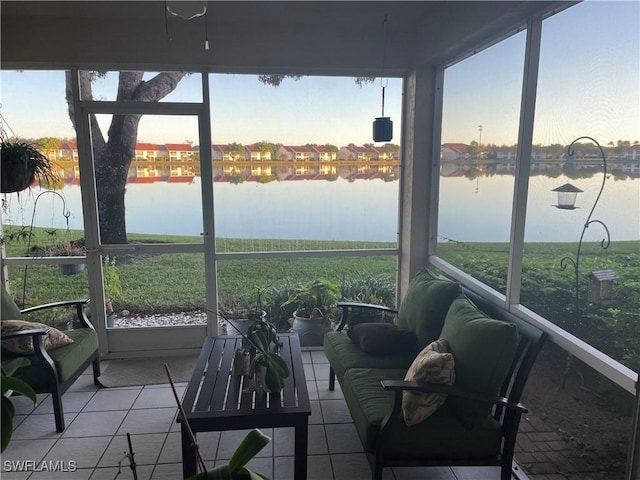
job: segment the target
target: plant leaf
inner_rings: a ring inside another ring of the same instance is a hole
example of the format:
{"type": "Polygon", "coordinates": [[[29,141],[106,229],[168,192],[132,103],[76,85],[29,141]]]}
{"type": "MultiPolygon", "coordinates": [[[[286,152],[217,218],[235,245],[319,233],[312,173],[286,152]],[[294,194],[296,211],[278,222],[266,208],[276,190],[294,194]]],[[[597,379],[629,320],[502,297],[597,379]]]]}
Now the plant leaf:
{"type": "Polygon", "coordinates": [[[265,373],[265,377],[264,381],[265,385],[268,389],[270,391],[274,393],[280,393],[285,384],[283,377],[279,375],[277,371],[271,368],[267,368],[265,373]]]}
{"type": "Polygon", "coordinates": [[[1,437],[0,448],[0,452],[4,451],[8,445],[12,435],[13,427],[14,407],[10,399],[4,396],[1,396],[1,402],[0,431],[1,437]]]}
{"type": "Polygon", "coordinates": [[[194,476],[188,477],[188,480],[233,480],[234,476],[232,475],[231,470],[228,465],[222,465],[206,472],[202,472],[194,476]]]}
{"type": "Polygon", "coordinates": [[[264,434],[259,429],[252,429],[245,437],[235,451],[229,463],[229,466],[232,474],[235,475],[238,469],[243,467],[258,453],[268,444],[271,438],[264,434]]]}
{"type": "Polygon", "coordinates": [[[286,363],[279,354],[272,353],[268,353],[267,356],[270,368],[276,370],[281,377],[286,378],[289,376],[289,369],[286,363]]]}
{"type": "Polygon", "coordinates": [[[1,380],[2,384],[2,391],[3,393],[9,390],[12,390],[16,392],[26,396],[31,399],[35,404],[36,400],[36,396],[35,392],[31,386],[25,382],[17,378],[13,377],[2,376],[1,380]]]}
{"type": "Polygon", "coordinates": [[[23,357],[18,357],[11,359],[2,361],[1,367],[4,375],[9,376],[13,376],[16,370],[22,367],[26,366],[30,364],[30,359],[23,357]]]}

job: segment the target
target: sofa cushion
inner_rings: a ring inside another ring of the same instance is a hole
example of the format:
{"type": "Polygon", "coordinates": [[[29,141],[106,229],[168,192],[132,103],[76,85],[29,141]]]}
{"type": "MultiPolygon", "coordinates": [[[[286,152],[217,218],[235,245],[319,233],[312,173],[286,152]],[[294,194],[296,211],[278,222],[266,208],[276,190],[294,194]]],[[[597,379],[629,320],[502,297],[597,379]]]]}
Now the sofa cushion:
{"type": "MultiPolygon", "coordinates": [[[[440,339],[426,346],[416,357],[406,374],[404,380],[415,381],[422,383],[435,383],[453,385],[455,380],[455,366],[452,354],[448,353],[446,340],[440,339]]],[[[430,416],[445,402],[447,395],[442,393],[420,393],[404,391],[403,395],[402,406],[403,417],[406,425],[413,426],[425,420],[430,416]]]]}
{"type": "Polygon", "coordinates": [[[453,300],[461,294],[461,287],[459,283],[438,277],[428,269],[424,268],[414,276],[410,283],[405,296],[401,303],[397,319],[398,326],[416,333],[418,340],[418,346],[420,350],[439,338],[446,314],[453,300]]]}
{"type": "Polygon", "coordinates": [[[324,339],[324,348],[325,354],[341,385],[343,384],[343,378],[346,371],[351,368],[385,368],[402,369],[405,373],[419,351],[417,349],[404,351],[391,354],[377,355],[370,355],[361,350],[360,347],[352,342],[344,331],[328,332],[324,339]]]}
{"type": "Polygon", "coordinates": [[[0,315],[2,320],[13,319],[18,320],[23,318],[19,309],[9,293],[6,290],[3,285],[1,289],[1,294],[0,315]]]}
{"type": "MultiPolygon", "coordinates": [[[[452,414],[446,403],[424,421],[412,427],[407,427],[401,417],[391,419],[386,443],[384,447],[385,454],[396,458],[435,457],[441,454],[450,457],[453,451],[460,458],[472,456],[489,456],[497,454],[500,449],[502,437],[500,425],[488,415],[474,430],[467,429],[457,416],[452,414]]],[[[393,406],[393,391],[385,391],[379,382],[384,379],[393,380],[403,380],[406,370],[396,369],[361,369],[357,368],[346,371],[343,389],[344,396],[365,451],[374,453],[381,423],[393,406]]]]}
{"type": "Polygon", "coordinates": [[[361,323],[355,325],[347,331],[347,333],[352,342],[360,347],[365,352],[371,355],[382,355],[396,353],[408,350],[415,351],[416,347],[417,338],[414,332],[400,328],[394,324],[386,323],[361,323]]]}
{"type": "MultiPolygon", "coordinates": [[[[73,343],[72,339],[61,331],[42,323],[19,320],[5,320],[1,322],[0,332],[2,336],[26,330],[43,329],[49,330],[44,336],[43,341],[44,348],[48,351],[73,343]]],[[[15,353],[21,353],[26,354],[34,352],[33,336],[22,336],[22,337],[7,339],[2,339],[1,343],[3,348],[15,353]]]]}
{"type": "MultiPolygon", "coordinates": [[[[446,341],[455,360],[456,370],[456,387],[468,391],[490,395],[497,395],[508,373],[518,345],[518,330],[515,324],[489,318],[481,311],[465,296],[461,295],[452,304],[446,317],[441,336],[446,341]]],[[[457,397],[449,397],[448,402],[464,424],[472,428],[484,419],[490,411],[491,403],[457,397]]]]}
{"type": "MultiPolygon", "coordinates": [[[[61,383],[72,377],[81,365],[97,352],[98,344],[98,339],[95,330],[88,328],[80,328],[67,331],[68,336],[73,340],[73,344],[67,345],[48,352],[49,356],[53,359],[61,383]]],[[[36,389],[48,385],[51,378],[49,371],[49,367],[36,354],[26,355],[20,355],[2,349],[2,359],[12,358],[18,356],[27,357],[31,363],[28,367],[18,370],[17,375],[36,389]]]]}

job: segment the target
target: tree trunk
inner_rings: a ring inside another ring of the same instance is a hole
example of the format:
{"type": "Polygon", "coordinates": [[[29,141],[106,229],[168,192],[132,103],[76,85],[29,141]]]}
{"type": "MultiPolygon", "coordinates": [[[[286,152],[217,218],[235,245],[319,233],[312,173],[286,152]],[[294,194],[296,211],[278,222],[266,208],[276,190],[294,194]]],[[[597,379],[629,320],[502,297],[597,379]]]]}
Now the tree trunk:
{"type": "MultiPolygon", "coordinates": [[[[126,229],[125,200],[126,182],[130,165],[135,155],[138,127],[141,115],[113,115],[106,142],[94,115],[91,115],[91,123],[92,143],[96,181],[100,234],[102,244],[122,244],[127,243],[126,229]]],[[[172,92],[186,73],[182,72],[166,72],[160,73],[147,82],[142,80],[144,72],[121,72],[119,77],[117,101],[137,101],[156,102],[172,92]]],[[[103,74],[99,72],[84,72],[79,73],[82,100],[92,100],[92,81],[103,74]]],[[[67,72],[67,99],[70,117],[75,129],[74,107],[71,95],[70,73],[67,72]]]]}

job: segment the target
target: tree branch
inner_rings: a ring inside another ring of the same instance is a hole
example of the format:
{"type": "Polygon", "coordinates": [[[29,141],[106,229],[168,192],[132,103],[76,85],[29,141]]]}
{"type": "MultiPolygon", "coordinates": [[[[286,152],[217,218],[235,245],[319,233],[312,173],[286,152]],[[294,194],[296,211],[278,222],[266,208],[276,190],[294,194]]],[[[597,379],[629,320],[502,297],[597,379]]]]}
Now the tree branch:
{"type": "Polygon", "coordinates": [[[188,73],[184,72],[162,72],[157,75],[148,81],[141,81],[133,94],[132,99],[134,100],[148,102],[156,102],[163,98],[174,90],[178,84],[188,73]]]}

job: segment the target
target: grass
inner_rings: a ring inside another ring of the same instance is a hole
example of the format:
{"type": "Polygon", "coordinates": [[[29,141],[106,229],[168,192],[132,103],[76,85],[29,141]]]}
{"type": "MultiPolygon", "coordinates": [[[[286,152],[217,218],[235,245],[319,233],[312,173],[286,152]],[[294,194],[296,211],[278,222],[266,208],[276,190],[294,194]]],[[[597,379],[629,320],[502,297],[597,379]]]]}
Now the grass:
{"type": "MultiPolygon", "coordinates": [[[[357,279],[383,278],[394,284],[396,273],[396,258],[392,256],[361,257],[219,260],[217,267],[219,300],[226,304],[255,298],[255,288],[286,289],[316,278],[328,278],[344,284],[357,279]]],[[[204,307],[205,289],[204,259],[201,254],[182,253],[132,257],[130,262],[117,263],[116,269],[122,288],[122,295],[114,300],[114,309],[143,314],[162,312],[199,310],[204,307]]],[[[570,294],[574,290],[572,272],[561,270],[559,264],[561,257],[575,255],[576,243],[528,243],[524,254],[523,298],[533,307],[545,304],[544,292],[549,289],[570,294]]],[[[438,253],[441,257],[500,291],[505,292],[509,245],[505,243],[482,243],[446,242],[438,244],[438,253]]],[[[604,253],[596,242],[584,244],[582,252],[581,272],[613,267],[623,285],[631,285],[623,298],[632,305],[638,294],[637,280],[640,264],[638,257],[640,241],[614,242],[604,253]]],[[[32,305],[60,299],[88,296],[87,273],[70,276],[61,275],[56,266],[34,265],[27,268],[25,304],[32,305]]],[[[362,248],[359,242],[249,240],[254,251],[297,249],[301,250],[362,248]]],[[[200,237],[130,234],[130,241],[185,243],[202,242],[200,237]]],[[[7,256],[23,256],[28,243],[10,237],[17,227],[5,227],[7,256]]],[[[12,291],[21,300],[23,290],[24,266],[9,266],[9,278],[12,291]]],[[[240,239],[221,239],[217,242],[219,251],[242,251],[249,241],[240,239]]],[[[34,228],[31,245],[45,245],[61,241],[40,228],[34,228]]],[[[82,231],[71,231],[64,234],[64,240],[80,238],[82,231]]],[[[392,243],[371,242],[370,247],[395,247],[392,243]]]]}
{"type": "MultiPolygon", "coordinates": [[[[116,268],[122,288],[122,297],[114,300],[114,308],[141,314],[176,311],[200,310],[204,307],[205,289],[204,259],[202,254],[181,253],[177,254],[146,255],[131,257],[131,261],[119,262],[125,258],[116,259],[116,268]]],[[[253,298],[255,287],[282,288],[320,277],[325,277],[340,281],[361,277],[382,276],[395,281],[396,262],[394,257],[373,256],[369,257],[347,257],[333,258],[220,260],[218,264],[218,291],[221,302],[231,303],[246,298],[253,298]]],[[[29,306],[64,298],[88,297],[87,272],[78,275],[62,276],[55,265],[32,265],[27,268],[25,303],[29,306]]],[[[280,250],[297,249],[304,250],[362,248],[362,242],[296,241],[250,240],[254,251],[275,250],[274,245],[280,250]]],[[[145,235],[131,234],[128,240],[135,241],[181,243],[202,242],[201,237],[145,235]]],[[[11,289],[18,298],[22,299],[24,272],[24,266],[9,266],[9,276],[11,289]]],[[[219,239],[218,251],[233,252],[241,251],[248,241],[240,239],[219,239]]],[[[52,240],[43,228],[34,228],[30,244],[43,246],[62,240],[58,238],[52,240]]],[[[14,240],[6,242],[7,256],[24,256],[27,248],[27,241],[14,240]]],[[[82,231],[65,232],[65,240],[81,238],[82,231]]],[[[389,243],[370,243],[371,248],[394,247],[389,243]]],[[[5,227],[5,237],[15,231],[16,227],[5,227]]]]}

